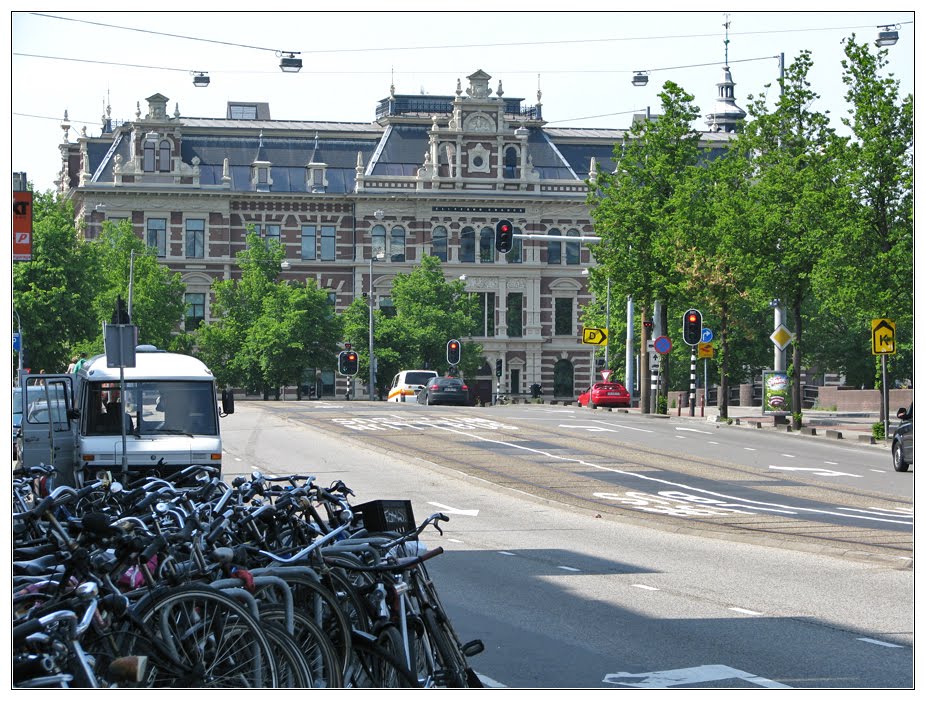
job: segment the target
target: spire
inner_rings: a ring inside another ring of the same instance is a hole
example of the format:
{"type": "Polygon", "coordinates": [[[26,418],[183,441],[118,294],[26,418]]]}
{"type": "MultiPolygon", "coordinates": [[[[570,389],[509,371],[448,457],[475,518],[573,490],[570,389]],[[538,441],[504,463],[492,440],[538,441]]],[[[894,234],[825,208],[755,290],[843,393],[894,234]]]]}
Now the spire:
{"type": "Polygon", "coordinates": [[[735,103],[734,84],[729,66],[729,29],[731,25],[729,18],[729,13],[725,13],[726,20],[723,25],[725,30],[724,47],[725,63],[721,82],[717,83],[718,91],[712,113],[706,115],[706,121],[711,131],[736,132],[747,113],[735,103]]]}

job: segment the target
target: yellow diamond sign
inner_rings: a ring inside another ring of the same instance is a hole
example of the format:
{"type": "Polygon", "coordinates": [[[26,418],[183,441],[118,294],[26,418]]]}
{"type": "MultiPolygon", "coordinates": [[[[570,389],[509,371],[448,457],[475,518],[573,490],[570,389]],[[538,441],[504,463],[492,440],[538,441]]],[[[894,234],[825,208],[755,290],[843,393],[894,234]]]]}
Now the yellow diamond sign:
{"type": "Polygon", "coordinates": [[[770,337],[770,338],[779,350],[784,350],[790,343],[793,338],[792,333],[787,328],[782,325],[779,325],[770,337]]]}

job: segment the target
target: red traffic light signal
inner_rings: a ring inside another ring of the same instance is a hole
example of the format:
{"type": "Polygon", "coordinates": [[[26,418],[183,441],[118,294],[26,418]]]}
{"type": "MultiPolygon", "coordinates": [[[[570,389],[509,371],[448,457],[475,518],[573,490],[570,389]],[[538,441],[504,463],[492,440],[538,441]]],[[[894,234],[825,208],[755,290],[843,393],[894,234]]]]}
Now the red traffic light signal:
{"type": "Polygon", "coordinates": [[[495,244],[496,250],[502,253],[507,253],[512,250],[514,232],[512,224],[509,220],[501,220],[496,223],[496,229],[495,244]]]}
{"type": "Polygon", "coordinates": [[[702,317],[700,311],[693,309],[689,309],[683,317],[683,339],[685,343],[692,346],[696,346],[701,341],[702,329],[702,317]]]}
{"type": "Polygon", "coordinates": [[[338,369],[340,374],[349,376],[356,375],[358,371],[359,358],[356,352],[352,351],[341,351],[338,356],[338,369]]]}
{"type": "Polygon", "coordinates": [[[448,342],[446,352],[448,364],[452,366],[459,365],[461,358],[461,345],[459,341],[455,339],[453,339],[448,342]]]}

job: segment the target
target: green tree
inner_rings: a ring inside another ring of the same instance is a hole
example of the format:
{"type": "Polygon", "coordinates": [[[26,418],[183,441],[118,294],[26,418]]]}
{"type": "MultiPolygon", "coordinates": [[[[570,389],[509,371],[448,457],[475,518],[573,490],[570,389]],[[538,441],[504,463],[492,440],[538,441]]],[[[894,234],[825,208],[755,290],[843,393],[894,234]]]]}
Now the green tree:
{"type": "MultiPolygon", "coordinates": [[[[654,301],[667,301],[671,285],[679,275],[672,258],[673,242],[667,235],[667,222],[671,214],[674,191],[700,163],[699,134],[693,125],[700,114],[693,97],[669,80],[660,95],[662,113],[654,119],[636,122],[632,127],[630,138],[615,146],[614,156],[619,166],[613,174],[600,170],[590,178],[588,202],[591,206],[596,230],[603,239],[591,248],[594,256],[612,282],[612,299],[631,297],[644,319],[654,301]]],[[[645,356],[649,330],[641,326],[641,388],[648,385],[648,363],[645,356]]],[[[649,412],[649,394],[643,391],[641,405],[644,412],[649,412]]]]}
{"type": "Polygon", "coordinates": [[[34,372],[44,369],[48,372],[64,372],[72,355],[80,348],[80,342],[93,336],[99,331],[93,305],[95,296],[104,279],[93,248],[81,239],[75,229],[73,204],[49,192],[35,193],[33,207],[33,256],[31,261],[16,262],[13,266],[13,307],[22,326],[26,356],[24,365],[34,372]]]}
{"type": "Polygon", "coordinates": [[[785,71],[778,102],[774,111],[770,110],[763,94],[748,106],[753,120],[747,123],[744,136],[751,150],[752,165],[750,195],[756,206],[751,209],[751,220],[745,229],[743,251],[751,267],[756,306],[777,297],[790,312],[789,326],[792,332],[792,411],[799,414],[801,406],[801,381],[805,307],[812,296],[815,272],[850,215],[850,200],[838,166],[841,143],[830,126],[827,115],[812,109],[819,97],[811,88],[807,76],[812,64],[809,52],[802,52],[785,71]]]}
{"type": "Polygon", "coordinates": [[[855,342],[851,348],[846,348],[839,369],[850,372],[861,357],[869,364],[869,373],[860,373],[873,381],[875,369],[869,349],[871,319],[890,318],[896,322],[898,354],[891,358],[892,374],[913,378],[913,144],[914,130],[913,95],[900,95],[898,81],[887,70],[887,50],[870,51],[868,45],[856,43],[854,35],[844,40],[846,57],[842,62],[850,116],[842,122],[851,129],[852,137],[839,154],[842,168],[849,182],[853,200],[846,226],[841,227],[815,273],[815,289],[821,301],[821,313],[855,342]]]}
{"type": "Polygon", "coordinates": [[[158,260],[155,250],[147,246],[133,232],[129,221],[113,222],[106,221],[101,235],[90,243],[101,271],[105,271],[104,280],[94,296],[92,305],[97,324],[96,332],[90,339],[92,350],[103,352],[102,324],[111,322],[118,296],[128,302],[131,279],[131,321],[138,329],[138,341],[142,344],[150,344],[163,349],[181,348],[183,341],[175,341],[185,312],[184,292],[186,288],[179,273],[173,273],[158,260]]]}

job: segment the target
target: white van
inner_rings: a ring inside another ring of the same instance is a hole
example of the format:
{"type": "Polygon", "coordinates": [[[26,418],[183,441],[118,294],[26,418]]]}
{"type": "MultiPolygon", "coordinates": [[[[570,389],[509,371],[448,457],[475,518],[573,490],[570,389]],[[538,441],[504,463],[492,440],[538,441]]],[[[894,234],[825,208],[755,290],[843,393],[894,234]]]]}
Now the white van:
{"type": "Polygon", "coordinates": [[[404,402],[407,400],[415,400],[418,393],[430,380],[438,377],[438,372],[431,370],[402,370],[394,378],[389,390],[387,401],[394,402],[404,402]]]}
{"type": "Polygon", "coordinates": [[[86,361],[76,374],[58,375],[28,375],[24,377],[23,402],[27,408],[19,437],[19,458],[23,465],[52,464],[57,468],[60,483],[79,487],[95,478],[98,473],[109,472],[118,480],[123,467],[123,451],[126,457],[125,466],[131,476],[151,475],[165,477],[195,463],[221,469],[222,449],[218,418],[234,411],[233,397],[223,392],[220,414],[214,376],[204,363],[193,357],[166,352],[150,346],[137,346],[134,367],[121,369],[108,367],[106,355],[96,356],[86,361]],[[54,408],[50,424],[48,407],[54,408]]]}

